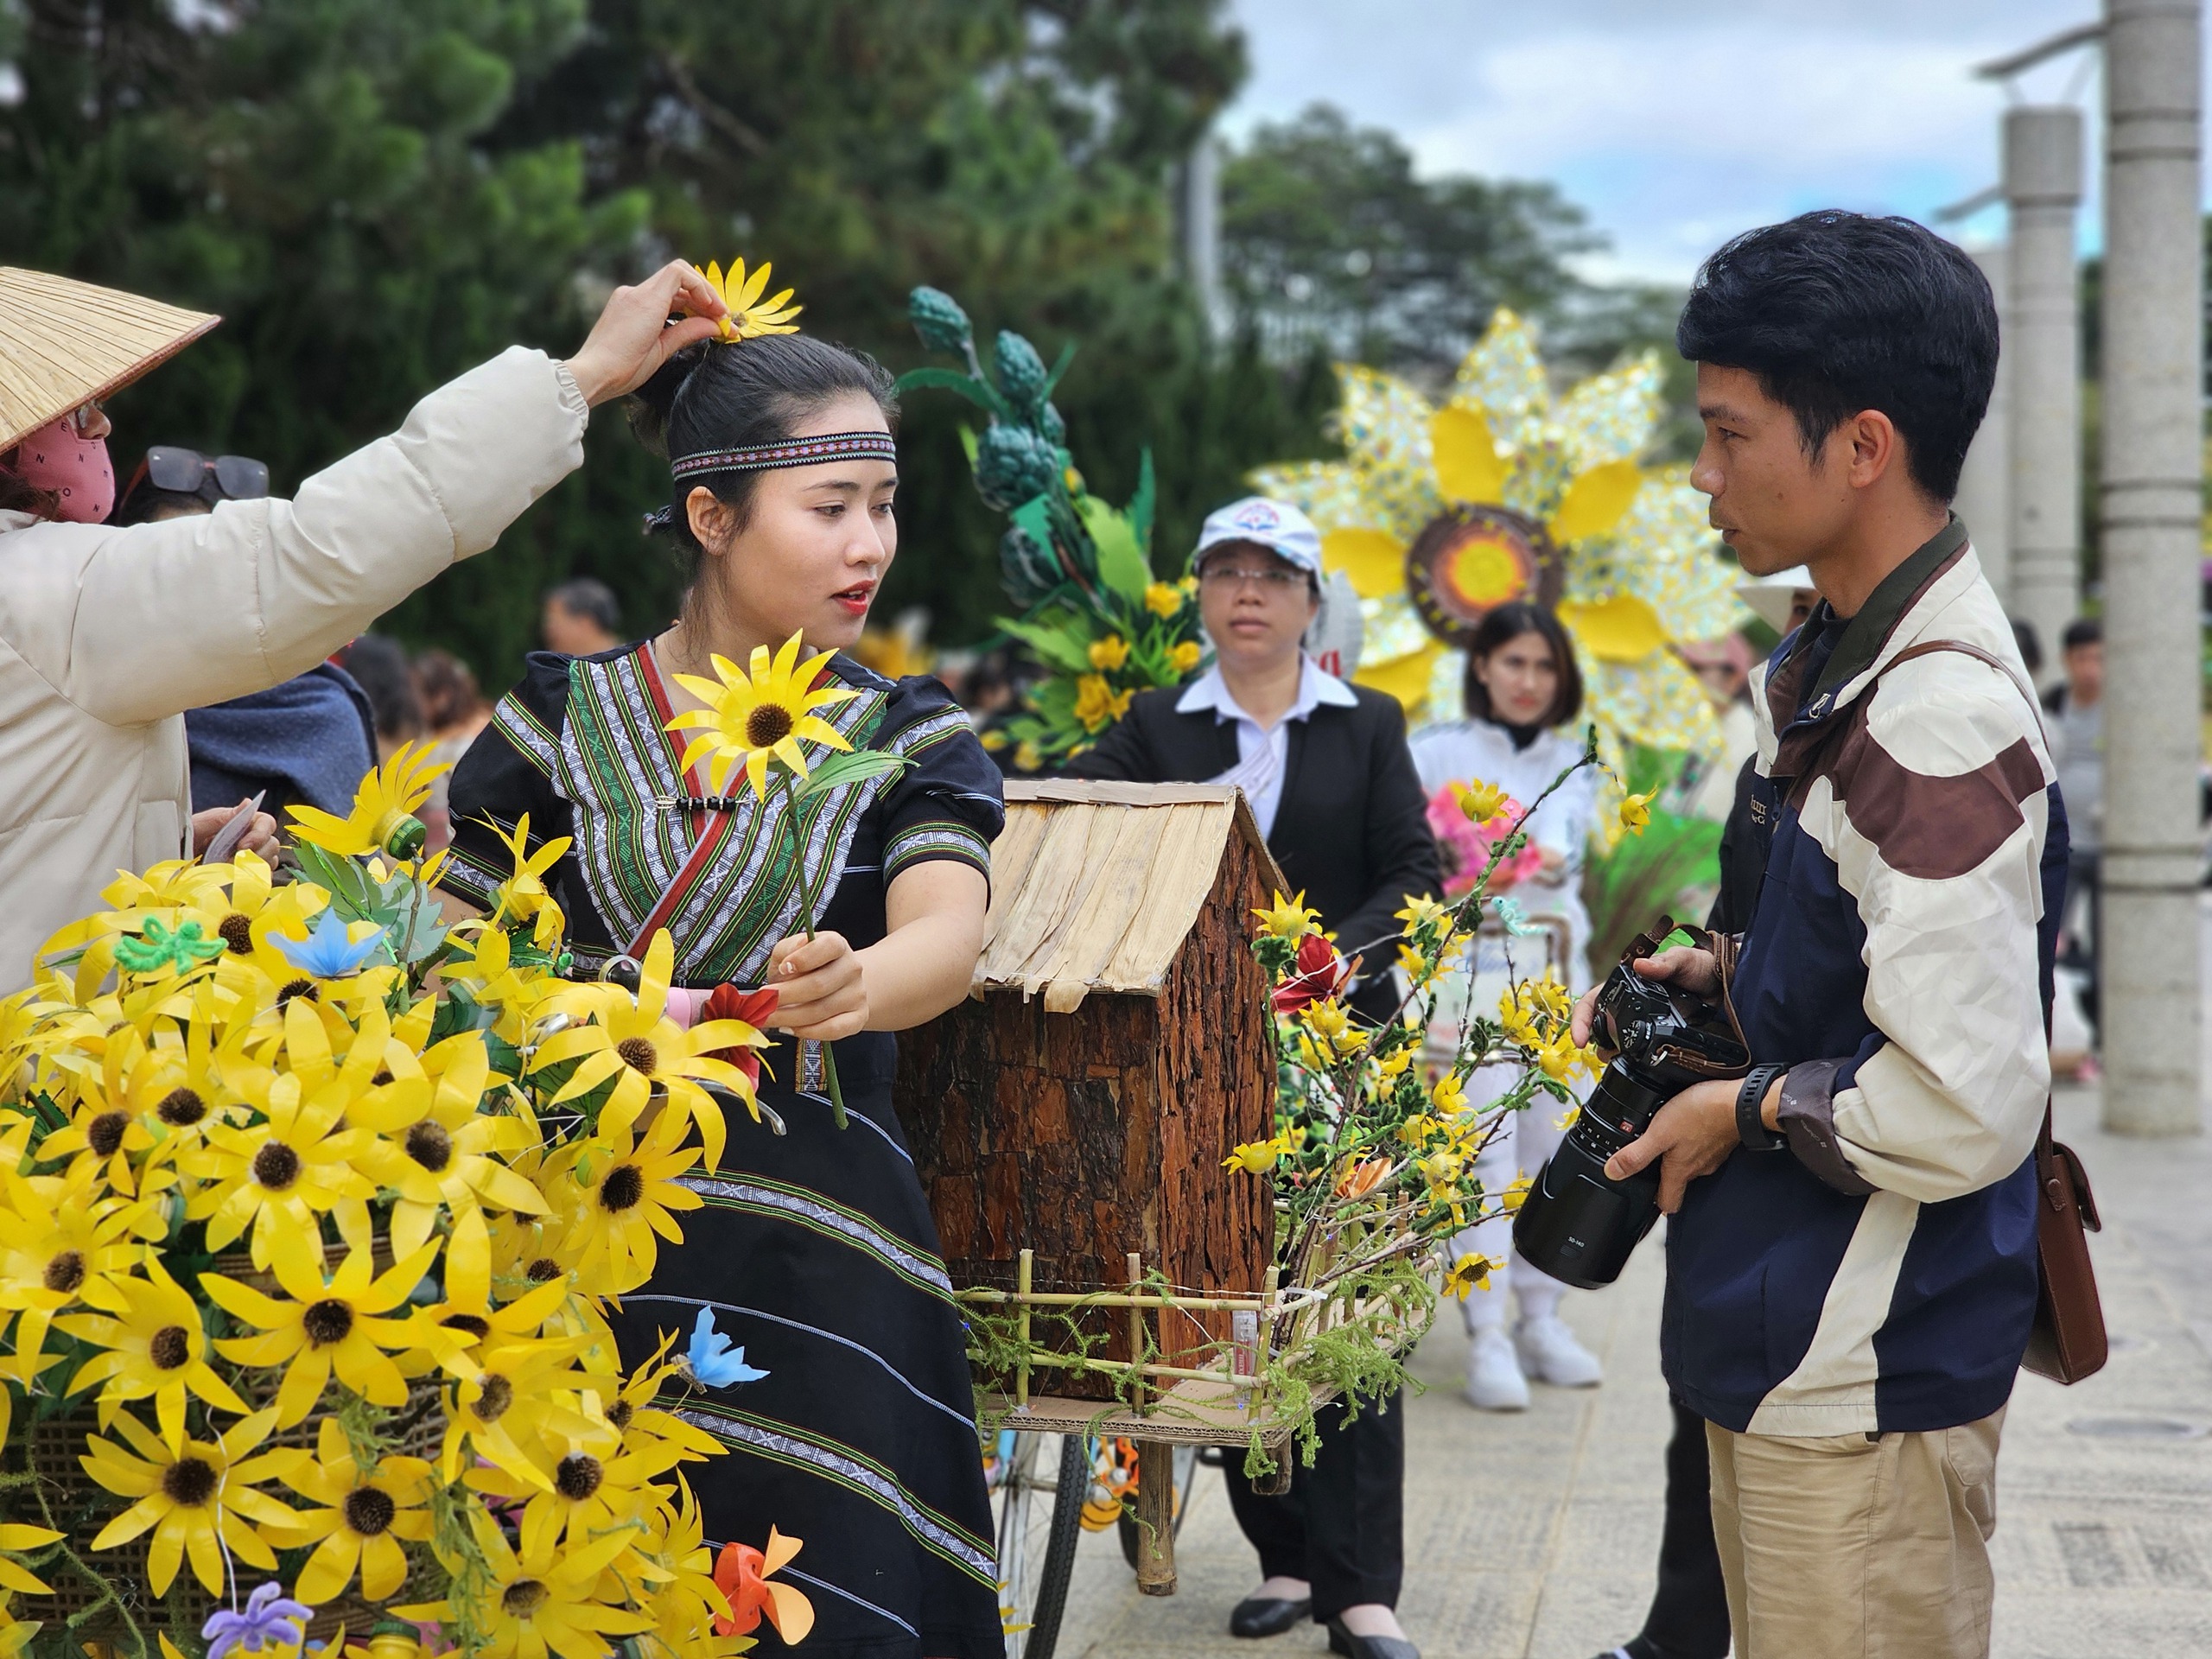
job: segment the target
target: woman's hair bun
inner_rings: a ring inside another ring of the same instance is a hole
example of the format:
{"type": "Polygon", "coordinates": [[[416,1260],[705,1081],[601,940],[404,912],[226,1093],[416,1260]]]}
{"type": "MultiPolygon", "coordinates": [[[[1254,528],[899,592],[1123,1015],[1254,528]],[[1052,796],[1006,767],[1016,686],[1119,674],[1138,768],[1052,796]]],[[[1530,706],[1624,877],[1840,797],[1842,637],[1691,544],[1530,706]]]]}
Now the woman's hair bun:
{"type": "Polygon", "coordinates": [[[719,342],[711,340],[696,342],[675,353],[628,397],[625,407],[631,429],[640,443],[651,452],[665,459],[668,425],[677,398],[686,380],[719,342]]]}

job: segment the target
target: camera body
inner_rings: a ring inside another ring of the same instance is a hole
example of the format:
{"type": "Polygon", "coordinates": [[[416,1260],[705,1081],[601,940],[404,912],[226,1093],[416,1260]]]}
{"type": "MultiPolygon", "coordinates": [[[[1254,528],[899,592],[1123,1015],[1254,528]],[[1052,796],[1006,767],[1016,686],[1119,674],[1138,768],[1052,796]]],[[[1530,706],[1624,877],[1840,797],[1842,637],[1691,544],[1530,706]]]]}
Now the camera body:
{"type": "Polygon", "coordinates": [[[1656,1218],[1659,1173],[1656,1163],[1621,1182],[1606,1178],[1604,1166],[1614,1154],[1642,1135],[1662,1104],[1696,1082],[1744,1075],[1750,1056],[1725,1007],[1635,973],[1624,960],[1609,975],[1596,1001],[1592,1041],[1615,1051],[1572,1129],[1532,1183],[1515,1220],[1515,1247],[1529,1263],[1570,1285],[1588,1289],[1612,1282],[1656,1218]]]}

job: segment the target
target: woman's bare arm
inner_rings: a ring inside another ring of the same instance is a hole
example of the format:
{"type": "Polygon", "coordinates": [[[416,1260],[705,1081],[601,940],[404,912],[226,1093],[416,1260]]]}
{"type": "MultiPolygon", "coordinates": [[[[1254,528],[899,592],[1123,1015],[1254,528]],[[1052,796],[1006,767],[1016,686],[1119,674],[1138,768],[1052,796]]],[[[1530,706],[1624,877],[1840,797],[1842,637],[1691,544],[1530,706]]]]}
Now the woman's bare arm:
{"type": "Polygon", "coordinates": [[[954,1006],[967,995],[982,944],[988,897],[988,879],[971,865],[940,859],[911,868],[893,880],[886,896],[887,936],[877,944],[855,952],[841,935],[821,932],[810,943],[799,934],[779,942],[772,956],[766,982],[779,990],[779,1007],[771,1024],[807,1039],[841,1039],[861,1030],[899,1031],[917,1026],[954,1006]]]}

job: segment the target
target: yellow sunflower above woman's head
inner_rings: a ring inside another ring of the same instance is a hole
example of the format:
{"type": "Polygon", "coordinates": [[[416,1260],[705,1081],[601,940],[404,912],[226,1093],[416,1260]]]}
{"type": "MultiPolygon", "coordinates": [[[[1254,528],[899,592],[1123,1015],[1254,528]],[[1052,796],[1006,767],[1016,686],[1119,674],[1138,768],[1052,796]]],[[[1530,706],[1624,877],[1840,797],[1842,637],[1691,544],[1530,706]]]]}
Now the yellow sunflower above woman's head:
{"type": "Polygon", "coordinates": [[[748,277],[742,257],[734,259],[726,278],[718,264],[710,262],[704,273],[708,283],[724,299],[728,314],[720,323],[720,338],[732,342],[772,334],[795,334],[799,331],[791,320],[804,308],[800,306],[786,306],[795,290],[788,287],[763,300],[772,267],[764,260],[748,277]]]}
{"type": "Polygon", "coordinates": [[[765,800],[771,762],[780,762],[801,780],[810,772],[800,743],[812,741],[836,751],[850,751],[852,744],[817,713],[857,696],[856,690],[835,683],[816,688],[815,679],[835,652],[823,652],[798,663],[802,636],[795,632],[772,657],[766,645],[753,648],[749,675],[719,653],[710,658],[717,678],[677,674],[677,683],[709,706],[677,714],[667,724],[671,731],[699,730],[683,752],[680,764],[688,771],[700,758],[707,759],[710,791],[720,795],[741,763],[757,796],[765,800]]]}

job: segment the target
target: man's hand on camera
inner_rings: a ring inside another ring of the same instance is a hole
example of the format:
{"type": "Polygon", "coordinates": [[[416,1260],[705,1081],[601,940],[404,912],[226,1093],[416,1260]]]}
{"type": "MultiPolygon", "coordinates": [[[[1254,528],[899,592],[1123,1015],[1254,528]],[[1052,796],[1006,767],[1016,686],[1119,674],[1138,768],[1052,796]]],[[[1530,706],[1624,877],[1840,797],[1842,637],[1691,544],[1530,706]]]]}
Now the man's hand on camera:
{"type": "MultiPolygon", "coordinates": [[[[1660,1160],[1659,1210],[1669,1216],[1678,1211],[1689,1182],[1718,1171],[1741,1142],[1735,1114],[1740,1080],[1719,1079],[1695,1084],[1666,1103],[1655,1116],[1644,1134],[1613,1155],[1604,1170],[1609,1179],[1622,1180],[1660,1160]]],[[[1762,1103],[1762,1119],[1769,1128],[1776,1128],[1782,1079],[1777,1077],[1762,1103]]]]}
{"type": "MultiPolygon", "coordinates": [[[[1708,997],[1716,996],[1721,989],[1718,965],[1712,951],[1688,946],[1675,946],[1649,957],[1636,959],[1631,965],[1634,972],[1646,978],[1674,983],[1694,994],[1708,997]]],[[[1572,1019],[1572,1034],[1577,1046],[1586,1046],[1592,1039],[1596,1001],[1604,986],[1602,982],[1584,994],[1575,1005],[1572,1019]]]]}

